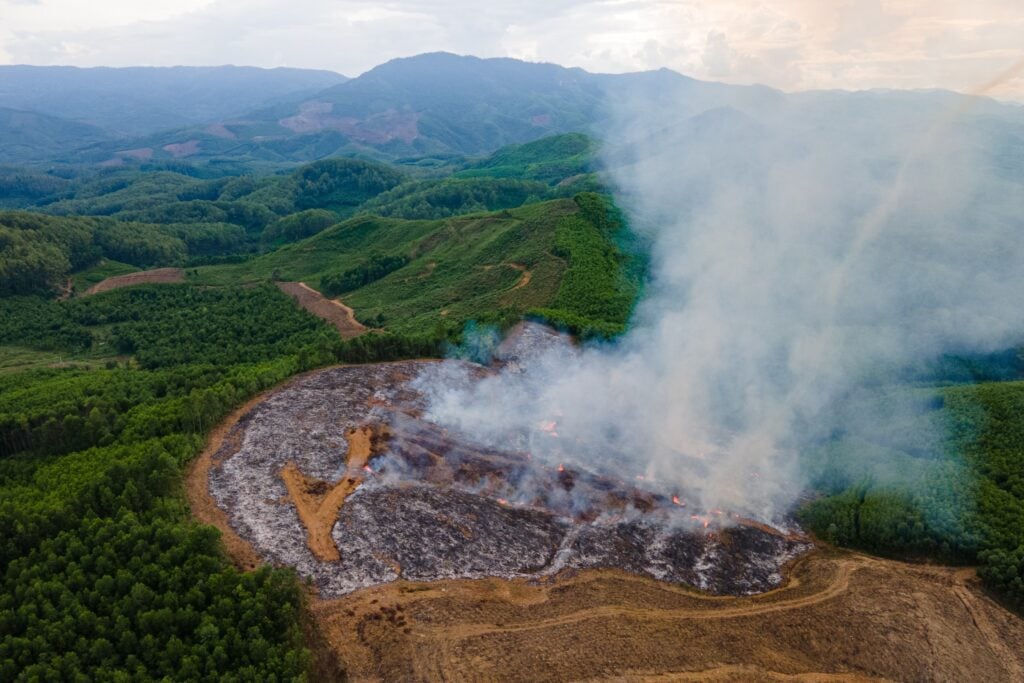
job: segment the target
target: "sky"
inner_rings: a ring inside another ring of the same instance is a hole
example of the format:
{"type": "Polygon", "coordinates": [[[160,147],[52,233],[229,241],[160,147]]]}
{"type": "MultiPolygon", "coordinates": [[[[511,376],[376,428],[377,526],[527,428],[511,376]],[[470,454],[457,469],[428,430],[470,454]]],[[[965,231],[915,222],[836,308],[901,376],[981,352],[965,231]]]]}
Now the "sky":
{"type": "Polygon", "coordinates": [[[0,0],[0,63],[93,66],[229,64],[321,68],[355,76],[391,58],[441,50],[484,57],[503,56],[575,66],[598,72],[621,72],[667,67],[696,78],[734,83],[761,83],[788,91],[824,88],[943,88],[1024,102],[1024,2],[1020,0],[639,0],[381,0],[161,0],[0,0]]]}

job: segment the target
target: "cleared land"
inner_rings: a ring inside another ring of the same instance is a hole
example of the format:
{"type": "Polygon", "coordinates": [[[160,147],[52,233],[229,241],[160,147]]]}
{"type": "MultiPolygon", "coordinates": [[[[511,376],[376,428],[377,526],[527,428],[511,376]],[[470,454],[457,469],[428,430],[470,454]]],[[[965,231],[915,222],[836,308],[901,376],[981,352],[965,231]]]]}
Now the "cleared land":
{"type": "Polygon", "coordinates": [[[303,282],[276,282],[278,288],[294,299],[299,306],[329,323],[337,329],[342,338],[349,339],[364,333],[368,328],[356,320],[353,310],[338,300],[329,300],[319,292],[309,287],[303,282]]]}
{"type": "Polygon", "coordinates": [[[158,269],[137,272],[114,276],[105,279],[86,290],[85,295],[90,295],[136,285],[157,283],[162,284],[184,282],[184,271],[179,268],[160,268],[158,269]]]}
{"type": "Polygon", "coordinates": [[[785,680],[957,680],[1018,681],[1024,664],[1024,623],[983,596],[973,580],[973,573],[944,568],[906,565],[848,553],[820,552],[797,562],[786,587],[751,598],[711,597],[619,571],[594,570],[533,585],[519,580],[448,581],[426,584],[398,583],[374,587],[339,600],[314,603],[313,610],[331,645],[357,680],[636,680],[780,681],[785,680]]]}
{"type": "MultiPolygon", "coordinates": [[[[1024,622],[985,596],[971,570],[901,563],[823,548],[789,565],[784,584],[773,591],[750,597],[717,597],[636,574],[607,569],[565,570],[546,577],[462,579],[415,582],[400,578],[328,600],[312,595],[312,609],[323,643],[346,667],[352,680],[512,680],[535,681],[590,680],[652,681],[671,680],[749,681],[1024,680],[1024,622]]],[[[208,475],[216,457],[236,450],[222,439],[243,437],[243,430],[231,428],[248,419],[256,400],[219,428],[190,475],[188,488],[196,516],[223,529],[229,549],[241,567],[251,567],[260,554],[229,526],[229,518],[211,498],[208,475]]],[[[327,437],[325,447],[346,455],[340,461],[346,472],[360,463],[369,445],[353,437],[333,445],[327,437]]],[[[315,502],[331,494],[313,481],[315,502]]],[[[341,479],[312,474],[325,483],[341,479]]]]}

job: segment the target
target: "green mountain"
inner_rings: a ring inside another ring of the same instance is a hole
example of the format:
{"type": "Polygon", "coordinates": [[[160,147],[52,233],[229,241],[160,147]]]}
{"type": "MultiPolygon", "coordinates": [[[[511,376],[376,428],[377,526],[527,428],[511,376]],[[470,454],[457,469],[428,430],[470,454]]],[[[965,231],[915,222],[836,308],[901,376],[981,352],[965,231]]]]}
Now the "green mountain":
{"type": "Polygon", "coordinates": [[[557,133],[598,131],[611,114],[608,107],[639,89],[693,94],[694,103],[709,98],[737,97],[736,93],[775,93],[767,89],[705,84],[670,71],[617,75],[592,74],[581,69],[507,59],[483,59],[440,52],[389,61],[354,79],[327,88],[313,95],[295,98],[233,118],[224,118],[215,126],[193,126],[113,144],[98,145],[72,157],[76,161],[88,163],[115,163],[134,160],[185,160],[192,163],[238,161],[286,164],[339,155],[360,156],[391,161],[417,159],[422,166],[429,158],[441,163],[458,157],[485,155],[509,144],[521,144],[557,133]]]}

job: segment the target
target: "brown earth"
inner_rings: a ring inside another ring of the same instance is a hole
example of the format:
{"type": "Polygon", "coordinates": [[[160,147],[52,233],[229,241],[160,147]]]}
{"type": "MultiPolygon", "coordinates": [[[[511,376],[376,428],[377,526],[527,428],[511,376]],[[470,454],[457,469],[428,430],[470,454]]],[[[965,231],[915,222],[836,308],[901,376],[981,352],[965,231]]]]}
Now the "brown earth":
{"type": "Polygon", "coordinates": [[[336,299],[332,300],[326,298],[319,292],[309,287],[304,282],[276,282],[278,288],[293,298],[301,307],[324,320],[336,328],[343,339],[353,338],[366,332],[368,328],[356,320],[353,310],[336,299]]]}
{"type": "Polygon", "coordinates": [[[506,265],[522,273],[522,275],[515,285],[512,288],[512,290],[517,290],[529,285],[532,279],[533,271],[528,270],[525,264],[517,263],[507,263],[506,265]]]}
{"type": "Polygon", "coordinates": [[[337,561],[341,557],[331,534],[339,512],[347,497],[363,483],[363,470],[373,453],[374,434],[369,426],[349,431],[345,436],[348,443],[345,473],[334,484],[306,477],[292,461],[281,470],[281,477],[303,525],[307,531],[307,546],[321,561],[337,561]]]}
{"type": "Polygon", "coordinates": [[[159,268],[116,276],[105,279],[89,288],[84,294],[90,295],[136,285],[157,283],[161,284],[172,283],[179,283],[184,281],[184,271],[179,268],[159,268]]]}
{"type": "Polygon", "coordinates": [[[985,597],[970,572],[885,561],[845,552],[819,551],[795,563],[787,586],[752,598],[714,597],[615,570],[594,570],[537,583],[493,579],[416,584],[400,582],[370,588],[336,600],[313,602],[313,613],[353,680],[456,680],[553,681],[576,680],[652,681],[1021,681],[1024,663],[1024,623],[985,597]]]}
{"type": "MultiPolygon", "coordinates": [[[[367,588],[333,600],[310,599],[315,639],[321,659],[342,662],[352,680],[562,681],[567,680],[671,681],[1024,681],[1024,622],[986,597],[972,570],[902,563],[826,548],[802,558],[787,569],[788,581],[781,588],[753,597],[718,597],[616,570],[567,571],[547,579],[448,580],[425,583],[398,581],[367,588]]],[[[189,471],[186,490],[196,518],[221,528],[228,551],[241,568],[252,569],[261,561],[251,546],[234,532],[208,492],[208,475],[215,455],[237,421],[279,386],[242,407],[212,433],[206,449],[189,471]]],[[[357,429],[349,438],[348,468],[357,467],[374,451],[370,432],[357,429]]],[[[328,495],[314,490],[311,500],[321,521],[329,523],[328,495]]]]}
{"type": "Polygon", "coordinates": [[[200,142],[196,139],[191,139],[187,141],[179,143],[173,143],[163,146],[162,149],[170,154],[175,158],[181,158],[196,154],[200,148],[200,142]]]}
{"type": "Polygon", "coordinates": [[[298,113],[278,120],[278,124],[295,132],[308,133],[330,130],[338,131],[355,141],[373,144],[381,144],[397,139],[410,143],[419,137],[418,125],[419,113],[391,109],[374,114],[365,119],[348,116],[338,116],[333,113],[333,103],[317,101],[310,101],[301,104],[298,113]]]}
{"type": "Polygon", "coordinates": [[[115,153],[117,157],[124,159],[125,158],[130,158],[138,160],[147,160],[151,159],[154,153],[153,149],[149,147],[142,148],[139,148],[119,151],[115,153]]]}
{"type": "Polygon", "coordinates": [[[205,132],[216,137],[227,139],[237,139],[236,135],[222,123],[215,123],[207,126],[205,132]]]}

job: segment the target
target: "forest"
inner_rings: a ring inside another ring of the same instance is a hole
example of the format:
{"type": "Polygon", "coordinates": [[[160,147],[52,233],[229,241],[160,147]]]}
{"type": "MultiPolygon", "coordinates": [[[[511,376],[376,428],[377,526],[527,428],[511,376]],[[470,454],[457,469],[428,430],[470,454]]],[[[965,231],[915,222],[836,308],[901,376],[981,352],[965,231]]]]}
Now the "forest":
{"type": "MultiPolygon", "coordinates": [[[[290,680],[311,675],[313,665],[304,630],[306,592],[293,571],[267,567],[248,573],[231,567],[214,529],[192,522],[182,492],[182,475],[213,427],[245,400],[297,373],[326,365],[442,355],[470,323],[507,327],[524,318],[546,321],[587,341],[613,339],[624,332],[647,281],[647,245],[612,201],[589,137],[571,133],[504,148],[488,156],[418,165],[336,157],[269,173],[258,169],[221,175],[210,168],[169,163],[73,172],[0,169],[0,355],[13,359],[0,364],[0,582],[0,680],[290,680]],[[274,284],[301,280],[330,297],[341,295],[375,331],[343,342],[330,326],[296,306],[274,284]],[[181,267],[183,282],[85,293],[102,278],[157,267],[181,267]]],[[[948,435],[940,444],[917,444],[906,438],[835,435],[805,453],[814,497],[796,513],[822,541],[906,559],[978,564],[985,584],[1009,606],[1024,610],[1024,365],[1016,349],[981,359],[950,358],[882,385],[869,400],[880,402],[908,396],[923,407],[916,418],[948,435]],[[847,467],[849,449],[869,454],[896,474],[886,478],[847,467]]]]}
{"type": "MultiPolygon", "coordinates": [[[[241,573],[226,557],[215,529],[192,522],[182,491],[183,471],[202,446],[209,430],[246,399],[299,372],[329,364],[439,355],[462,334],[461,322],[470,317],[510,326],[536,301],[591,321],[608,312],[560,289],[578,276],[588,280],[628,262],[614,240],[622,225],[595,227],[611,203],[593,196],[527,208],[520,217],[495,214],[484,223],[523,249],[557,250],[554,260],[569,259],[538,294],[503,311],[478,301],[444,326],[413,319],[402,308],[385,307],[386,329],[346,341],[279,291],[259,260],[267,258],[270,272],[297,258],[287,248],[320,239],[324,271],[320,283],[328,294],[360,291],[411,263],[416,249],[400,231],[391,252],[366,252],[362,239],[386,245],[374,231],[338,242],[328,232],[348,218],[372,227],[369,201],[384,214],[439,219],[569,195],[539,181],[489,178],[416,177],[407,169],[348,159],[331,159],[282,174],[203,178],[159,168],[46,179],[33,172],[6,176],[8,211],[0,212],[0,355],[12,359],[0,364],[0,526],[6,530],[0,548],[0,677],[4,680],[292,680],[314,675],[304,627],[306,592],[293,571],[268,567],[241,573]],[[184,267],[187,278],[182,284],[142,285],[86,296],[86,288],[105,277],[160,266],[184,267]],[[540,230],[551,233],[539,248],[528,243],[540,230]],[[605,255],[601,265],[588,262],[597,252],[605,255]],[[239,267],[252,276],[235,279],[239,267]]],[[[488,254],[432,255],[471,268],[503,254],[499,244],[488,254]]],[[[500,278],[478,283],[491,302],[520,274],[511,269],[500,278]]],[[[634,298],[627,287],[612,314],[611,326],[623,326],[634,298]]],[[[395,217],[394,230],[405,231],[417,222],[395,217]]],[[[440,221],[429,229],[448,230],[440,221]]]]}

